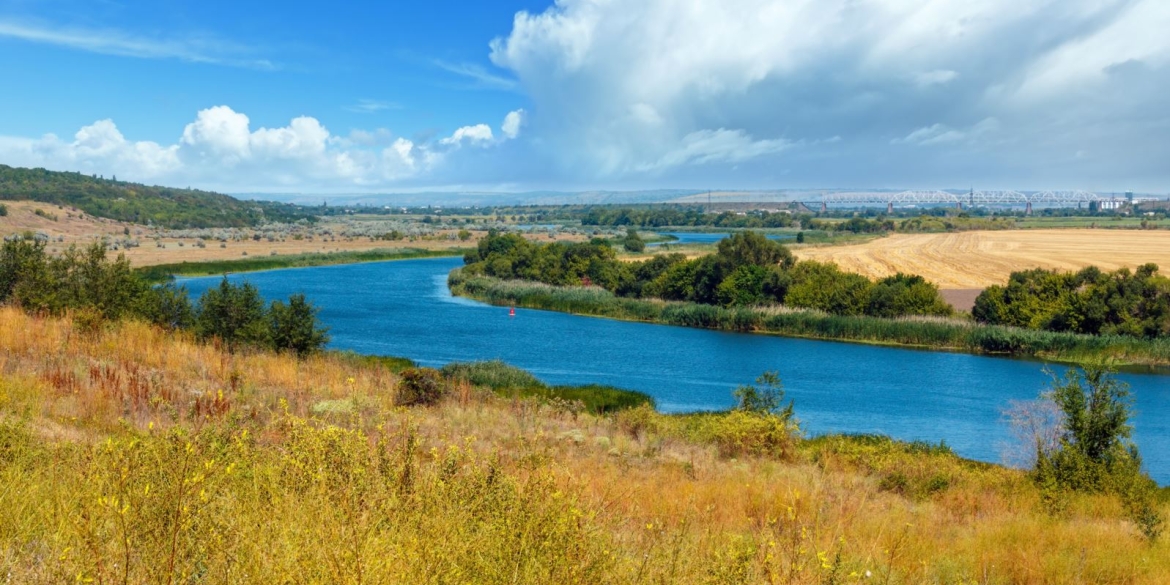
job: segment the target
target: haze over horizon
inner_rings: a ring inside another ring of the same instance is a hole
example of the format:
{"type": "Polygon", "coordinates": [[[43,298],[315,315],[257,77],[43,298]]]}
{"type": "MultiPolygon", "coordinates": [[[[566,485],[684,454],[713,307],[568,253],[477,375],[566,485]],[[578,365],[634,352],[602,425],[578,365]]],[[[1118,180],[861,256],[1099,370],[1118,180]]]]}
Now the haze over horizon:
{"type": "Polygon", "coordinates": [[[438,2],[416,5],[284,3],[279,11],[214,1],[166,3],[0,0],[0,58],[8,87],[0,120],[0,163],[93,173],[149,183],[241,193],[347,194],[424,191],[563,192],[674,189],[940,188],[1071,189],[1164,193],[1170,189],[1170,111],[1165,104],[1170,79],[1170,4],[1160,0],[798,1],[733,0],[614,2],[606,0],[515,1],[504,3],[438,2]]]}

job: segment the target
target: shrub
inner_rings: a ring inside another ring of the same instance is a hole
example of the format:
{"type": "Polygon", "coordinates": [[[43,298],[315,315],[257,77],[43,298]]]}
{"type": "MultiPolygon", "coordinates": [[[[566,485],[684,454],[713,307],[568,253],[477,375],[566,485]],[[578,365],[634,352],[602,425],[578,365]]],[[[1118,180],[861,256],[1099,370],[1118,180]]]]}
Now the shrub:
{"type": "Polygon", "coordinates": [[[772,457],[789,462],[795,458],[797,442],[797,428],[779,416],[741,410],[735,410],[730,412],[713,415],[699,415],[692,434],[695,439],[714,443],[723,457],[756,456],[772,457]]]}
{"type": "Polygon", "coordinates": [[[787,406],[781,409],[784,396],[782,384],[777,372],[769,371],[763,373],[755,382],[761,386],[745,385],[733,390],[733,395],[737,402],[737,408],[742,411],[759,414],[779,416],[786,424],[792,419],[794,412],[794,404],[791,400],[787,406]]]}
{"type": "Polygon", "coordinates": [[[400,374],[401,379],[398,388],[397,403],[407,406],[421,405],[425,406],[437,404],[448,391],[447,385],[440,372],[432,368],[421,367],[404,369],[400,374]]]}
{"type": "Polygon", "coordinates": [[[1063,414],[1062,426],[1063,432],[1055,449],[1047,452],[1040,445],[1033,474],[1035,481],[1052,497],[1053,490],[1064,490],[1113,493],[1120,496],[1128,515],[1151,542],[1161,534],[1163,521],[1153,502],[1156,485],[1141,469],[1141,461],[1136,445],[1130,441],[1130,397],[1127,385],[1114,379],[1108,370],[1098,366],[1090,366],[1082,373],[1070,370],[1062,381],[1056,378],[1045,398],[1054,402],[1063,414]]]}

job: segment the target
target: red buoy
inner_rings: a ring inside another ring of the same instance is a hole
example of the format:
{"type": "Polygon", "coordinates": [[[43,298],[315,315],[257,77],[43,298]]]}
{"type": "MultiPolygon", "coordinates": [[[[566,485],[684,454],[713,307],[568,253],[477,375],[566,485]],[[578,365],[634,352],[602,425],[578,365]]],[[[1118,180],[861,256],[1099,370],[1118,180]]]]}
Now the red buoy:
{"type": "Polygon", "coordinates": [[[513,307],[511,307],[509,311],[509,315],[510,317],[514,317],[516,313],[515,312],[515,308],[513,307]]]}

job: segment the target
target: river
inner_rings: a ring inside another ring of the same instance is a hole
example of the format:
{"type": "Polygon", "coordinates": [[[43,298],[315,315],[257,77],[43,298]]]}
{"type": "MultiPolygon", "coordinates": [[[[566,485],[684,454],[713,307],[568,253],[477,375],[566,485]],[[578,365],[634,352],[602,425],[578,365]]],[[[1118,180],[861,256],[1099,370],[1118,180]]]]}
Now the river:
{"type": "MultiPolygon", "coordinates": [[[[320,318],[330,328],[332,348],[410,358],[425,366],[439,366],[452,361],[501,359],[554,384],[604,383],[652,394],[662,411],[678,412],[731,407],[731,391],[767,370],[778,371],[803,427],[811,434],[831,432],[879,433],[906,440],[944,441],[962,456],[999,463],[1012,435],[1000,412],[1012,401],[1032,399],[1050,382],[1042,362],[713,331],[576,316],[553,312],[520,309],[510,318],[507,310],[452,296],[445,285],[448,272],[463,263],[460,258],[439,258],[279,270],[233,275],[230,279],[251,281],[270,300],[302,292],[321,309],[320,318]]],[[[1170,376],[1122,374],[1135,396],[1134,436],[1151,476],[1162,485],[1170,484],[1170,376]]],[[[219,277],[179,279],[196,297],[219,282],[219,277]]]]}

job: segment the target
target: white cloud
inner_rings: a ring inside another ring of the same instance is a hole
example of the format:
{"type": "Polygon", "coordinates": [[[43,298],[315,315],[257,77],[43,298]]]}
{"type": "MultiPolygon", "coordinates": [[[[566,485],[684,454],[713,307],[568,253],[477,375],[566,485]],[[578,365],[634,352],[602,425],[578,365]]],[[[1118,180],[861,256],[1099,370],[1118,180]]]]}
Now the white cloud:
{"type": "Polygon", "coordinates": [[[233,165],[241,160],[250,156],[251,146],[251,133],[249,127],[250,122],[247,116],[237,112],[226,106],[217,106],[199,111],[196,120],[186,126],[182,134],[181,143],[196,150],[199,155],[205,158],[214,158],[226,164],[233,165]]]}
{"type": "Polygon", "coordinates": [[[510,112],[506,115],[501,127],[501,131],[505,139],[515,139],[519,134],[525,112],[522,108],[510,112]]]}
{"type": "Polygon", "coordinates": [[[458,128],[450,137],[444,138],[439,141],[442,145],[460,146],[466,142],[473,145],[484,146],[491,143],[493,136],[491,128],[485,124],[477,124],[473,126],[466,126],[458,128]]]}
{"type": "Polygon", "coordinates": [[[434,60],[433,64],[439,68],[467,79],[471,81],[470,89],[484,89],[510,91],[517,89],[516,81],[490,72],[480,65],[469,63],[451,63],[440,60],[434,60]]]}
{"type": "Polygon", "coordinates": [[[14,165],[86,172],[171,185],[193,185],[229,191],[324,190],[388,187],[405,180],[426,179],[464,144],[486,147],[496,144],[490,126],[479,124],[458,128],[450,137],[432,143],[419,143],[400,137],[393,140],[389,130],[354,131],[347,137],[334,135],[315,117],[301,116],[280,127],[252,129],[248,116],[223,105],[200,110],[193,121],[184,127],[175,145],[163,146],[151,141],[128,141],[111,120],[101,120],[80,129],[68,143],[51,134],[38,139],[0,136],[0,160],[14,165]]]}
{"type": "Polygon", "coordinates": [[[277,65],[266,59],[249,57],[253,49],[212,37],[182,39],[172,34],[169,38],[152,38],[133,35],[119,30],[99,30],[40,25],[0,19],[0,36],[36,43],[54,45],[101,54],[151,59],[176,59],[189,62],[206,63],[266,70],[276,69],[277,65]]]}
{"type": "Polygon", "coordinates": [[[742,177],[733,167],[752,160],[757,177],[767,177],[777,162],[802,160],[788,179],[815,184],[921,183],[933,154],[886,153],[890,143],[930,146],[938,153],[992,139],[1004,146],[947,166],[961,179],[1010,167],[1032,182],[1043,167],[1064,184],[1090,172],[1086,166],[1071,169],[1048,163],[1066,158],[1063,151],[1108,142],[1113,147],[1091,149],[1113,159],[1097,167],[1121,177],[1139,161],[1170,182],[1169,172],[1152,161],[1170,157],[1170,143],[1154,129],[1170,124],[1163,102],[1170,89],[1170,3],[1160,0],[726,0],[615,2],[611,0],[559,0],[541,13],[517,12],[510,32],[491,41],[491,62],[513,74],[534,105],[525,132],[568,180],[618,185],[644,174],[696,177],[742,177]],[[818,138],[841,137],[839,145],[818,138]]]}
{"type": "Polygon", "coordinates": [[[987,118],[966,129],[955,129],[939,123],[917,129],[904,137],[891,140],[891,144],[901,144],[932,145],[974,140],[994,132],[1001,128],[998,120],[994,118],[987,118]]]}
{"type": "Polygon", "coordinates": [[[704,130],[691,133],[683,138],[679,147],[668,152],[652,163],[637,165],[637,171],[653,171],[667,169],[686,164],[706,164],[716,162],[736,163],[752,159],[763,155],[778,153],[791,147],[791,143],[784,140],[754,140],[741,130],[721,129],[715,130],[704,130]]]}

